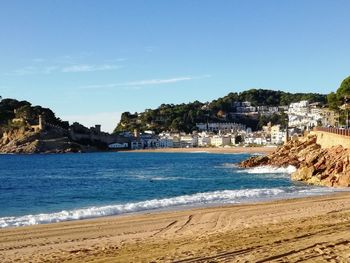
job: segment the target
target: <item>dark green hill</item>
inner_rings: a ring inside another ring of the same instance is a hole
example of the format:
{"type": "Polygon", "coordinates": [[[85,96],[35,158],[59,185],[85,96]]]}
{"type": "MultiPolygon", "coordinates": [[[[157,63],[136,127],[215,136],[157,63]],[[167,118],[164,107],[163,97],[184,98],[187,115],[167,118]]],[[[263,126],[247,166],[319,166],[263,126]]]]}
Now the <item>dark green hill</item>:
{"type": "Polygon", "coordinates": [[[202,103],[198,101],[186,104],[181,104],[177,105],[171,104],[162,104],[156,109],[147,109],[145,112],[137,113],[124,112],[119,123],[115,129],[115,132],[139,130],[140,131],[149,130],[153,130],[157,132],[169,130],[190,132],[196,129],[196,123],[205,122],[240,122],[254,129],[258,128],[270,121],[273,123],[284,123],[287,117],[281,112],[268,115],[257,114],[235,114],[234,102],[238,102],[250,101],[252,106],[266,106],[273,107],[290,105],[290,103],[297,102],[301,100],[309,100],[310,103],[317,102],[321,104],[325,104],[327,100],[326,95],[311,93],[290,93],[286,92],[260,89],[252,89],[239,93],[230,93],[226,96],[213,101],[209,103],[202,103]]]}
{"type": "Polygon", "coordinates": [[[32,106],[30,102],[24,101],[20,101],[13,99],[2,99],[2,101],[0,96],[0,129],[4,130],[14,128],[19,125],[29,124],[33,125],[38,123],[39,115],[42,115],[48,123],[58,126],[67,130],[70,124],[61,120],[60,118],[56,117],[54,112],[48,108],[44,108],[40,106],[32,106]],[[15,118],[22,119],[26,122],[24,123],[15,123],[11,121],[15,118]]]}

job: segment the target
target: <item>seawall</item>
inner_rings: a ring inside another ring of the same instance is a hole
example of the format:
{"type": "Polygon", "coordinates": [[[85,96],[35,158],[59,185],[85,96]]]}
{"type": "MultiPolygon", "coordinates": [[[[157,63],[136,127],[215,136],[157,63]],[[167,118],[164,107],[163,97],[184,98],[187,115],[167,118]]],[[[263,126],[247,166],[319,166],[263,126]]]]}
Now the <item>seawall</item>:
{"type": "Polygon", "coordinates": [[[338,131],[330,131],[314,130],[309,133],[317,136],[317,143],[321,145],[322,148],[330,148],[334,146],[341,145],[345,148],[350,148],[350,136],[343,134],[339,134],[338,131]]]}

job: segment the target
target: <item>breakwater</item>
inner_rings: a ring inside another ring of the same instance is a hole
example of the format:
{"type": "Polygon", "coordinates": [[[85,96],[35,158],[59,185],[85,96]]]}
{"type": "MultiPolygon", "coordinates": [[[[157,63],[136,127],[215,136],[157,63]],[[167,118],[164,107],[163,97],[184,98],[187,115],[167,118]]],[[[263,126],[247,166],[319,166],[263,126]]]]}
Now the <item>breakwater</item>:
{"type": "Polygon", "coordinates": [[[321,127],[317,127],[312,131],[309,133],[312,135],[316,135],[317,137],[317,144],[321,145],[322,148],[331,148],[331,147],[340,145],[344,147],[345,148],[350,148],[350,129],[328,128],[321,127]]]}

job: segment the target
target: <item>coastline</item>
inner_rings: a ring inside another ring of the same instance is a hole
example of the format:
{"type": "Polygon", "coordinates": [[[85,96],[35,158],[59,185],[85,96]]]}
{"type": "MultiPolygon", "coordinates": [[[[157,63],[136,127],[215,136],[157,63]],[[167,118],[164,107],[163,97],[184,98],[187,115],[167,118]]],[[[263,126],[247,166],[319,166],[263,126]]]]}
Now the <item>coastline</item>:
{"type": "Polygon", "coordinates": [[[350,259],[350,234],[348,230],[350,223],[350,192],[319,196],[263,202],[252,204],[230,205],[212,207],[117,216],[15,228],[0,229],[0,262],[24,261],[39,262],[52,262],[65,261],[76,262],[97,260],[99,262],[135,262],[146,261],[163,262],[181,260],[185,262],[216,260],[216,261],[237,260],[255,261],[286,260],[290,261],[310,259],[314,260],[337,259],[342,263],[350,259]]]}
{"type": "Polygon", "coordinates": [[[267,154],[271,153],[275,151],[277,147],[234,147],[226,148],[222,147],[218,148],[210,147],[202,147],[200,148],[167,148],[149,149],[135,150],[125,151],[127,152],[131,152],[142,153],[146,152],[159,153],[206,153],[227,154],[250,153],[256,153],[267,154]]]}

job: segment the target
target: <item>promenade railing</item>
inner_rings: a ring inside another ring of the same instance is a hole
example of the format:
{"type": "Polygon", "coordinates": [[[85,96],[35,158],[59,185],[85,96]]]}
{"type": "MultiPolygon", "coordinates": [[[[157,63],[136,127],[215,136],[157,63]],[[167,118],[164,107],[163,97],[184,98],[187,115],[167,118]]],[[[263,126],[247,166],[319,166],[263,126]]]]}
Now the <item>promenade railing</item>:
{"type": "Polygon", "coordinates": [[[316,127],[315,126],[314,131],[319,131],[333,133],[339,135],[345,136],[349,136],[350,138],[350,129],[339,128],[325,127],[316,127]]]}

